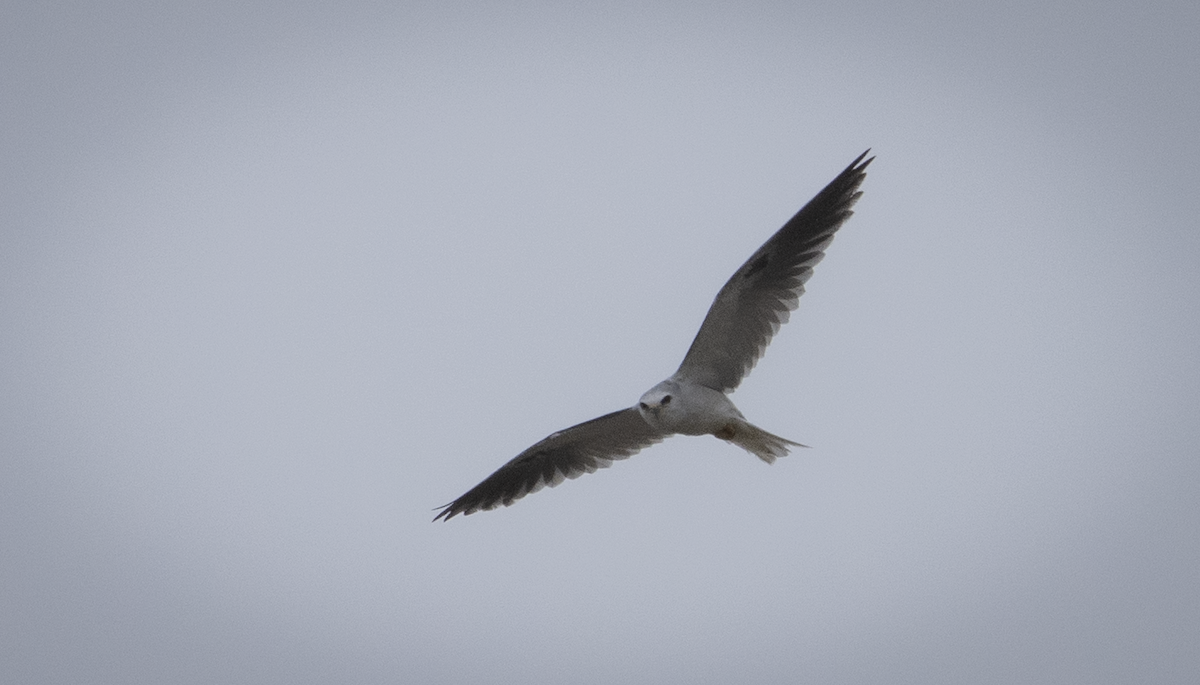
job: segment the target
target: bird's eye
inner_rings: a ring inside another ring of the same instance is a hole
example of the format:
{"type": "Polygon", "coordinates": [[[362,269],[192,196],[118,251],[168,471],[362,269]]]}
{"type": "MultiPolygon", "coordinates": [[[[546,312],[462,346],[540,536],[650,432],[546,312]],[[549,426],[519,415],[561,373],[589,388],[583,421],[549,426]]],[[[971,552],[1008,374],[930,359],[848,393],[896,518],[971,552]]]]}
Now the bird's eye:
{"type": "Polygon", "coordinates": [[[639,402],[639,407],[644,410],[648,410],[649,406],[644,402],[639,402]]]}
{"type": "Polygon", "coordinates": [[[672,398],[670,395],[665,395],[662,399],[660,403],[664,405],[669,404],[672,398]]]}

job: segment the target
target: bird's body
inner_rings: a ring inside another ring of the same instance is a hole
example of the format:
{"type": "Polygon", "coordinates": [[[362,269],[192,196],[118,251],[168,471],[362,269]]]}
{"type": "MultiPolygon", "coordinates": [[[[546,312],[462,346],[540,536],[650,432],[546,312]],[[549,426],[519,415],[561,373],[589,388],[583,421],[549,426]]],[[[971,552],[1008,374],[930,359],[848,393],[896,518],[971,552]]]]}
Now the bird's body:
{"type": "Polygon", "coordinates": [[[681,382],[672,378],[661,382],[645,393],[639,401],[638,408],[641,415],[651,426],[666,434],[701,435],[712,434],[722,430],[732,421],[740,420],[744,418],[725,393],[698,384],[681,382]]]}
{"type": "Polygon", "coordinates": [[[804,285],[840,226],[849,218],[870,161],[864,152],[750,257],[719,292],[678,371],[643,394],[636,406],[618,411],[553,434],[521,453],[467,493],[443,508],[434,521],[509,505],[530,492],[605,467],[671,435],[710,435],[734,443],[768,463],[788,453],[788,447],[803,445],[774,435],[749,423],[728,397],[754,366],[774,335],[796,307],[804,285]]]}

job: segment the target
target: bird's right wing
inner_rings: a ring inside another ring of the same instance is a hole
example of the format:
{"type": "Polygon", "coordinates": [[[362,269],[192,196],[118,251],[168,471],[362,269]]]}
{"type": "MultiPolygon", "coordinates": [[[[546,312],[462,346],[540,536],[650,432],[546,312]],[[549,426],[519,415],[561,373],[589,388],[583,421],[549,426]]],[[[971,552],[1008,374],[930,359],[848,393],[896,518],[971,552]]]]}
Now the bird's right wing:
{"type": "Polygon", "coordinates": [[[501,505],[508,506],[522,497],[546,486],[554,487],[566,478],[573,478],[610,466],[613,461],[626,458],[651,445],[661,441],[668,436],[649,426],[636,408],[629,408],[605,415],[552,434],[523,452],[455,501],[443,507],[434,520],[448,520],[459,514],[468,515],[480,510],[491,510],[501,505]]]}

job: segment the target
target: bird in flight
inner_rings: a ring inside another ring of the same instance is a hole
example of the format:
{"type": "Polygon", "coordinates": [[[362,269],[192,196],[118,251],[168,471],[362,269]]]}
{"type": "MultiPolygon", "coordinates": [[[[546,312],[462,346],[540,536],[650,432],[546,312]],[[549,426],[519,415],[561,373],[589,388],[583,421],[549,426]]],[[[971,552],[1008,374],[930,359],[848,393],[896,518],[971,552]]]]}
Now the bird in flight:
{"type": "Polygon", "coordinates": [[[441,509],[434,521],[510,505],[525,495],[610,465],[672,435],[711,435],[739,446],[769,464],[788,453],[788,446],[804,446],[772,434],[748,422],[727,396],[753,368],[774,335],[796,307],[805,285],[841,225],[850,217],[871,159],[866,151],[855,160],[755,252],[720,289],[678,371],[643,394],[637,404],[554,433],[512,459],[472,489],[441,509]]]}

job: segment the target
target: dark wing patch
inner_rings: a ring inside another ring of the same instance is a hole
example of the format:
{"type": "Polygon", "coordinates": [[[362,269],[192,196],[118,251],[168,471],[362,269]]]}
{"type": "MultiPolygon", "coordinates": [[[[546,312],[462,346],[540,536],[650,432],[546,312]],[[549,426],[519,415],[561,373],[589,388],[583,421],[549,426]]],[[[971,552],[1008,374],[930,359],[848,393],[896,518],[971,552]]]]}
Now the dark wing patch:
{"type": "Polygon", "coordinates": [[[764,254],[756,260],[744,267],[741,275],[742,279],[749,279],[768,265],[770,261],[770,254],[764,254]]]}

